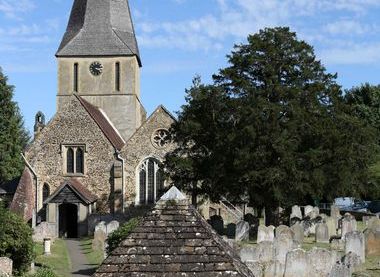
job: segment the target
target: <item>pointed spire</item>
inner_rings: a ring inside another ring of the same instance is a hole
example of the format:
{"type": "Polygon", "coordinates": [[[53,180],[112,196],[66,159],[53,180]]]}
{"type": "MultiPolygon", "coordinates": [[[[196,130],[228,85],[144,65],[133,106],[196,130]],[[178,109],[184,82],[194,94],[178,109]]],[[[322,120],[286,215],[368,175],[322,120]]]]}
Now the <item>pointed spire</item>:
{"type": "Polygon", "coordinates": [[[129,5],[128,0],[74,0],[74,2],[66,32],[56,54],[57,57],[90,56],[136,56],[141,67],[140,57],[129,5]]]}

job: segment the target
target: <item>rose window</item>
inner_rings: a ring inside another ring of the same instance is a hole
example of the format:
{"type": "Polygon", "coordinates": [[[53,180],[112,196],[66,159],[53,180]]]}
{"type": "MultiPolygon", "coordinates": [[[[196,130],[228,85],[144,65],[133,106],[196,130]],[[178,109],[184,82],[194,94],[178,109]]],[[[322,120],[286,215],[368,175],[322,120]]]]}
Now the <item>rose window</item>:
{"type": "Polygon", "coordinates": [[[158,148],[162,148],[166,146],[170,140],[170,134],[168,130],[164,129],[160,129],[156,131],[155,132],[152,137],[152,142],[154,146],[158,148]]]}

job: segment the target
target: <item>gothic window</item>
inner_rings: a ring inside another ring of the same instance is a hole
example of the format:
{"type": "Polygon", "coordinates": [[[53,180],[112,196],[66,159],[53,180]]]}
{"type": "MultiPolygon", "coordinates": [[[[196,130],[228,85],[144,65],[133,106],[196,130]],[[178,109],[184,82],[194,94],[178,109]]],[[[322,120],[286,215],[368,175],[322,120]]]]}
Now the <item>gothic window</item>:
{"type": "Polygon", "coordinates": [[[49,185],[45,183],[43,186],[43,203],[50,195],[50,189],[49,185]]]}
{"type": "Polygon", "coordinates": [[[73,81],[73,88],[74,92],[78,92],[78,71],[79,67],[78,63],[76,63],[74,64],[73,81]]]}
{"type": "Polygon", "coordinates": [[[66,164],[67,168],[66,172],[69,173],[74,173],[74,152],[73,147],[72,149],[71,147],[67,149],[67,153],[66,154],[67,158],[67,162],[66,164]]]}
{"type": "Polygon", "coordinates": [[[75,146],[72,145],[64,147],[65,155],[64,154],[65,160],[65,172],[66,174],[70,174],[83,175],[84,174],[85,162],[85,146],[75,146]]]}
{"type": "Polygon", "coordinates": [[[165,129],[158,129],[153,133],[152,140],[152,144],[157,148],[164,148],[170,141],[171,140],[169,131],[165,129]]]}
{"type": "Polygon", "coordinates": [[[120,91],[120,63],[118,62],[116,62],[115,67],[115,89],[116,91],[120,91]]]}
{"type": "Polygon", "coordinates": [[[147,159],[140,165],[139,170],[138,183],[139,187],[138,191],[139,195],[138,200],[140,205],[149,204],[155,203],[162,192],[164,185],[164,181],[162,171],[160,168],[158,160],[151,158],[147,159]]]}

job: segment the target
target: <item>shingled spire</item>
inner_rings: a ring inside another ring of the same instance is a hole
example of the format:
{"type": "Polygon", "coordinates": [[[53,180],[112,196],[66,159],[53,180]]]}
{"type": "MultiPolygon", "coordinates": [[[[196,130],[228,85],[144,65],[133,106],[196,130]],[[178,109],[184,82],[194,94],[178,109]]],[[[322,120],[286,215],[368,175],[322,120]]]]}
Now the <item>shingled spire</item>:
{"type": "Polygon", "coordinates": [[[136,56],[141,67],[141,62],[129,6],[128,0],[74,0],[74,2],[66,32],[56,54],[57,57],[95,56],[136,56]]]}

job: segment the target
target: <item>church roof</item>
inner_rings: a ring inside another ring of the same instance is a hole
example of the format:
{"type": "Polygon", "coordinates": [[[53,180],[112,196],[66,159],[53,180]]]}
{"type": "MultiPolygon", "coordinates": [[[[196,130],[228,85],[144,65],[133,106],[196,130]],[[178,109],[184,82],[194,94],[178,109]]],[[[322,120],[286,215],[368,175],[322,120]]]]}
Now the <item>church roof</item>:
{"type": "Polygon", "coordinates": [[[93,203],[98,199],[96,195],[92,194],[87,188],[83,186],[80,181],[74,178],[71,179],[66,181],[59,187],[58,187],[56,191],[47,198],[44,202],[44,204],[50,203],[53,200],[67,187],[73,191],[79,199],[83,201],[85,204],[89,204],[93,203]]]}
{"type": "Polygon", "coordinates": [[[121,150],[122,148],[125,144],[125,142],[121,136],[102,110],[88,102],[82,97],[76,94],[74,94],[80,102],[85,109],[93,119],[111,143],[117,150],[121,150]]]}
{"type": "Polygon", "coordinates": [[[130,10],[128,0],[74,0],[69,22],[65,33],[56,55],[58,57],[87,56],[136,56],[141,67],[141,61],[130,10]]]}
{"type": "Polygon", "coordinates": [[[162,197],[155,207],[117,248],[108,256],[93,276],[98,277],[134,276],[157,277],[170,276],[174,277],[179,276],[221,276],[254,277],[251,272],[234,251],[209,225],[189,202],[183,194],[174,187],[162,197]]]}

